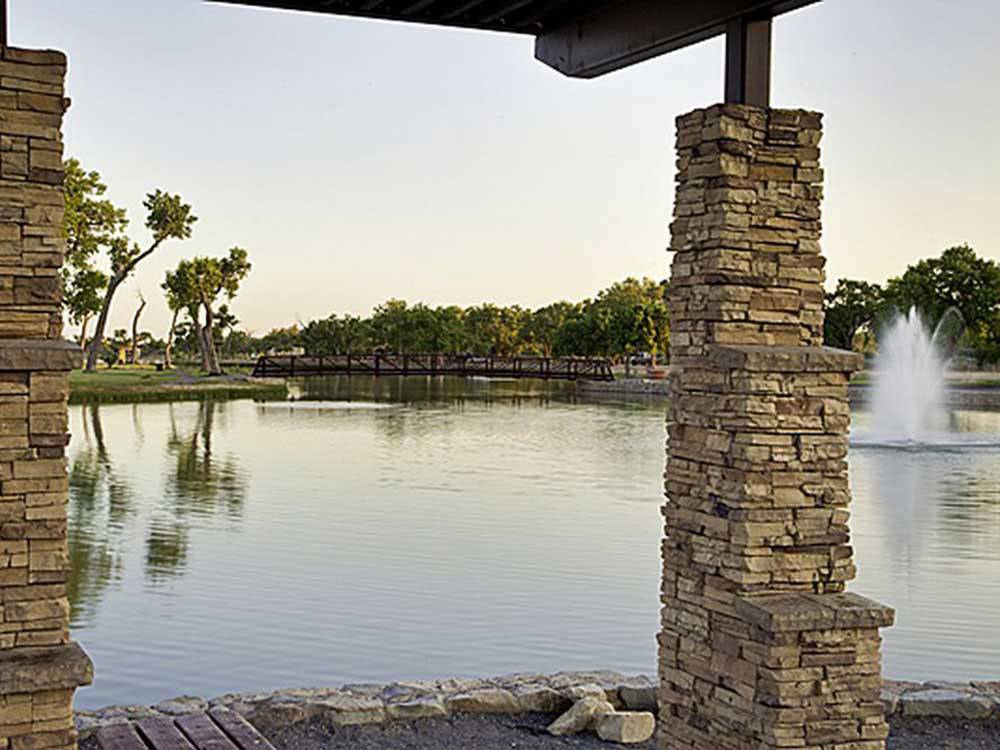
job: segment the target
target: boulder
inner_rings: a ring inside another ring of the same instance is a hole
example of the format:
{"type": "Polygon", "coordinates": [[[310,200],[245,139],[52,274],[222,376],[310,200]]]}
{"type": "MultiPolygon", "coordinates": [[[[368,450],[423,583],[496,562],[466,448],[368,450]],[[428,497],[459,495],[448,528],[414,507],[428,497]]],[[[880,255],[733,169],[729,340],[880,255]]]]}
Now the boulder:
{"type": "Polygon", "coordinates": [[[445,700],[445,704],[448,711],[471,713],[496,713],[507,714],[516,713],[520,710],[518,703],[510,692],[499,688],[487,687],[449,695],[445,700]]]}
{"type": "Polygon", "coordinates": [[[555,736],[578,733],[592,729],[599,715],[613,712],[614,708],[608,701],[593,697],[585,697],[575,702],[572,707],[549,725],[546,731],[555,736]]]}
{"type": "Polygon", "coordinates": [[[439,696],[435,695],[419,695],[402,700],[386,703],[386,711],[389,718],[406,720],[447,717],[447,711],[439,696]]]}
{"type": "Polygon", "coordinates": [[[930,689],[905,693],[900,700],[902,714],[907,717],[930,717],[972,719],[988,718],[994,711],[994,702],[983,695],[958,690],[944,689],[930,689]]]}
{"type": "Polygon", "coordinates": [[[626,744],[640,743],[648,740],[652,737],[655,727],[655,719],[652,713],[647,712],[620,711],[611,713],[604,713],[597,718],[596,727],[597,735],[604,741],[626,744]]]}
{"type": "Polygon", "coordinates": [[[520,712],[557,713],[562,713],[572,706],[573,702],[556,690],[546,685],[540,684],[525,684],[514,687],[511,692],[516,701],[520,712]]]}
{"type": "Polygon", "coordinates": [[[617,691],[624,709],[635,711],[645,711],[656,712],[658,707],[658,697],[657,686],[653,679],[644,675],[640,675],[629,679],[618,686],[617,691]]]}
{"type": "Polygon", "coordinates": [[[300,702],[278,701],[268,701],[255,705],[245,717],[258,731],[265,735],[271,734],[278,730],[309,720],[319,713],[318,707],[300,702]]]}
{"type": "Polygon", "coordinates": [[[334,726],[347,726],[380,723],[386,719],[386,710],[382,701],[375,697],[363,695],[353,695],[346,692],[332,695],[317,703],[320,709],[320,715],[334,726]]]}
{"type": "Polygon", "coordinates": [[[152,707],[154,710],[166,715],[173,716],[179,716],[197,713],[202,713],[208,710],[208,702],[200,697],[188,696],[179,696],[159,703],[152,707]]]}

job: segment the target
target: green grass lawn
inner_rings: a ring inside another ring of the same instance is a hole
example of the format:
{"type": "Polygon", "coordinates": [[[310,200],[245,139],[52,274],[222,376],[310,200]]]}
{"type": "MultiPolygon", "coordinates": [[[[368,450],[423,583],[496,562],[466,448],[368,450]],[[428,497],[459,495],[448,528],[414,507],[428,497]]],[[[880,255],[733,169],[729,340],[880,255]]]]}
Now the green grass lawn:
{"type": "Polygon", "coordinates": [[[99,403],[246,398],[285,398],[287,391],[283,381],[242,380],[238,377],[248,373],[232,372],[222,377],[209,377],[196,370],[189,371],[179,370],[157,372],[154,368],[136,367],[117,367],[103,369],[90,373],[79,370],[70,373],[70,403],[99,403]]]}

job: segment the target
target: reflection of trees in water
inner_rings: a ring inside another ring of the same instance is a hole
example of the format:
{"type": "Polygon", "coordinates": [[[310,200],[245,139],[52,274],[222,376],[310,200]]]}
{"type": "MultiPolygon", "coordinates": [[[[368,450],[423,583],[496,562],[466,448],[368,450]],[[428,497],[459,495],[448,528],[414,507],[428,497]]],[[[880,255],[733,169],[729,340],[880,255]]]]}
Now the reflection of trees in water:
{"type": "MultiPolygon", "coordinates": [[[[115,465],[106,444],[99,405],[81,406],[82,434],[74,438],[82,443],[74,452],[69,471],[71,502],[69,508],[69,549],[71,568],[67,589],[72,608],[72,625],[78,627],[93,619],[106,588],[122,579],[130,536],[144,542],[144,575],[152,584],[181,575],[186,571],[192,526],[200,520],[221,515],[231,520],[240,520],[247,487],[235,456],[218,457],[213,450],[212,435],[219,403],[200,402],[192,428],[179,427],[173,403],[169,405],[165,491],[161,496],[140,499],[125,474],[115,465]],[[135,529],[141,507],[151,508],[147,530],[135,529]]],[[[145,439],[142,424],[142,406],[135,406],[131,413],[132,433],[115,436],[142,445],[145,439]]]]}
{"type": "Polygon", "coordinates": [[[145,566],[147,579],[154,582],[181,574],[186,568],[192,523],[200,519],[223,515],[231,520],[239,520],[242,516],[247,484],[236,458],[231,453],[219,458],[213,451],[213,429],[219,404],[212,401],[201,401],[198,405],[195,427],[186,433],[178,428],[174,406],[169,404],[170,428],[167,443],[167,473],[165,479],[164,501],[155,513],[147,536],[145,566]]]}
{"type": "Polygon", "coordinates": [[[82,406],[83,446],[75,454],[68,474],[72,501],[69,507],[69,544],[70,570],[67,588],[72,610],[71,624],[75,626],[92,618],[104,590],[114,581],[120,580],[123,567],[123,538],[126,519],[134,513],[134,494],[125,477],[115,470],[106,447],[99,405],[82,406]]]}

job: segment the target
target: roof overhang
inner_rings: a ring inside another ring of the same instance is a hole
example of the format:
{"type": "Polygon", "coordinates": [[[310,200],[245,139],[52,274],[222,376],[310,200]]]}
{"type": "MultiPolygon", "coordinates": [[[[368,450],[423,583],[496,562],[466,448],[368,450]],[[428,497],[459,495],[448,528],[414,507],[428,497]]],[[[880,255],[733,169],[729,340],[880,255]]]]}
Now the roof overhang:
{"type": "Polygon", "coordinates": [[[819,0],[208,0],[241,5],[525,34],[535,36],[535,58],[567,75],[586,78],[598,76],[724,33],[729,22],[742,18],[770,18],[819,0]]]}

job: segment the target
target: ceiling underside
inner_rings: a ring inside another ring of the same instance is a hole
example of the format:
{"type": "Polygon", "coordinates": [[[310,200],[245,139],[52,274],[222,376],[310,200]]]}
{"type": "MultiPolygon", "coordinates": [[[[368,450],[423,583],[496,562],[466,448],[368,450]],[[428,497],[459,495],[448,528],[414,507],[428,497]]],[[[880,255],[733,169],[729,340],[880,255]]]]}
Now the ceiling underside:
{"type": "Polygon", "coordinates": [[[430,24],[535,35],[539,35],[601,7],[615,4],[608,0],[214,0],[220,2],[252,6],[430,24]]]}
{"type": "Polygon", "coordinates": [[[567,75],[581,77],[594,77],[698,42],[725,32],[730,21],[767,18],[819,1],[815,0],[208,0],[214,2],[315,13],[518,33],[535,36],[535,55],[541,61],[567,75]]]}

